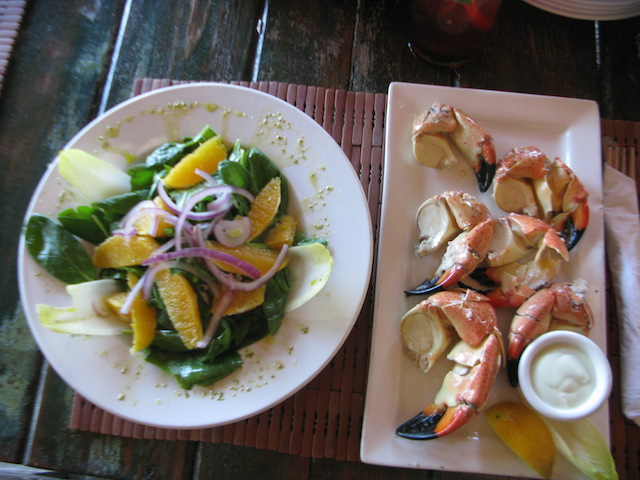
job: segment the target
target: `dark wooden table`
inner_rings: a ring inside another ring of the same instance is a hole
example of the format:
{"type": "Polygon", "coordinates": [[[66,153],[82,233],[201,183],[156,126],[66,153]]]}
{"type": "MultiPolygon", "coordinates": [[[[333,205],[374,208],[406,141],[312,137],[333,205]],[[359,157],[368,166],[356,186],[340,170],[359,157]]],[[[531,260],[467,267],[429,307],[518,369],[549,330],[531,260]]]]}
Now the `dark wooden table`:
{"type": "MultiPolygon", "coordinates": [[[[312,458],[226,443],[135,439],[71,430],[68,425],[73,393],[48,366],[32,339],[20,305],[16,277],[16,253],[24,212],[37,182],[56,153],[81,127],[105,110],[130,97],[136,80],[141,77],[223,81],[273,81],[361,92],[385,93],[392,80],[591,99],[599,103],[601,117],[629,127],[640,121],[640,84],[632,80],[627,67],[635,36],[640,33],[640,18],[602,22],[575,20],[543,12],[519,0],[505,0],[494,34],[480,60],[454,71],[422,63],[410,53],[405,36],[406,1],[402,0],[262,0],[258,1],[54,0],[30,0],[26,7],[0,92],[0,163],[1,167],[0,244],[5,255],[0,272],[0,461],[59,471],[59,478],[165,478],[169,479],[240,478],[460,478],[459,474],[376,467],[355,461],[312,458]]],[[[638,478],[638,428],[621,418],[619,396],[614,394],[611,409],[617,421],[613,446],[621,478],[638,478]]]]}

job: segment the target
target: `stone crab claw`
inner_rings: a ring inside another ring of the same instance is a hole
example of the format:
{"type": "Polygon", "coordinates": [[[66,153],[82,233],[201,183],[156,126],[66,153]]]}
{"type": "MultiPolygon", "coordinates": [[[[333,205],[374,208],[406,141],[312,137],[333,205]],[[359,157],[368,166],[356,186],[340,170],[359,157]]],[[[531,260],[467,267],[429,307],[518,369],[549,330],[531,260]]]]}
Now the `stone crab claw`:
{"type": "Polygon", "coordinates": [[[492,136],[480,124],[467,114],[458,108],[438,102],[434,102],[429,109],[423,112],[415,118],[412,131],[412,139],[414,156],[419,163],[434,168],[447,168],[457,161],[456,150],[473,169],[481,192],[485,192],[491,184],[496,168],[496,155],[492,136]]]}
{"type": "Polygon", "coordinates": [[[433,276],[429,278],[415,288],[405,291],[405,295],[421,295],[449,288],[476,269],[483,260],[490,246],[493,233],[493,223],[492,219],[487,219],[467,230],[462,231],[449,243],[440,263],[433,276]]]}
{"type": "Polygon", "coordinates": [[[483,271],[486,277],[494,284],[495,288],[486,294],[494,307],[498,308],[519,306],[537,290],[548,285],[557,276],[564,262],[569,261],[569,253],[564,242],[557,232],[547,223],[536,218],[518,214],[513,214],[493,220],[493,237],[486,256],[487,267],[483,271]]]}
{"type": "Polygon", "coordinates": [[[421,256],[428,255],[446,244],[462,232],[470,229],[491,217],[487,207],[475,197],[466,193],[458,191],[447,191],[426,200],[418,209],[416,215],[416,220],[419,242],[416,248],[416,255],[421,256]]]}
{"type": "Polygon", "coordinates": [[[513,148],[499,163],[494,180],[493,197],[498,207],[507,212],[525,214],[544,220],[560,233],[565,240],[569,251],[577,244],[584,232],[589,222],[588,192],[584,186],[572,170],[558,158],[552,160],[535,146],[513,148]]]}
{"type": "Polygon", "coordinates": [[[517,371],[520,357],[526,346],[539,336],[550,330],[572,330],[587,336],[593,324],[593,315],[585,297],[586,286],[583,280],[571,283],[554,283],[550,287],[539,290],[526,300],[517,310],[512,320],[509,333],[507,360],[507,371],[510,384],[514,387],[518,385],[517,371]]]}
{"type": "Polygon", "coordinates": [[[427,373],[449,345],[456,333],[460,339],[446,357],[456,363],[445,376],[443,383],[433,402],[425,407],[418,415],[399,426],[396,431],[398,435],[410,439],[425,440],[444,436],[458,429],[476,415],[485,404],[491,390],[504,357],[504,348],[501,335],[498,329],[495,310],[483,295],[468,289],[458,289],[436,293],[406,313],[401,320],[400,329],[405,353],[414,360],[421,371],[427,373]]]}

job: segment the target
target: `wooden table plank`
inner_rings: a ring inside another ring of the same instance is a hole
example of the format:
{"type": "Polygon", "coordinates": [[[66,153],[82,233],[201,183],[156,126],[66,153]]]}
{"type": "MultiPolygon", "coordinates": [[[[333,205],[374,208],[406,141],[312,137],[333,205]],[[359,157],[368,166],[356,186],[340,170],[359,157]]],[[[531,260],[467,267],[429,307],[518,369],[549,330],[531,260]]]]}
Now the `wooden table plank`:
{"type": "Polygon", "coordinates": [[[636,61],[640,64],[637,47],[635,47],[636,37],[640,35],[640,16],[635,18],[612,22],[601,22],[600,29],[600,35],[602,39],[602,49],[601,53],[602,65],[600,75],[602,84],[601,115],[608,119],[640,121],[640,76],[634,80],[630,75],[629,65],[632,60],[632,55],[636,55],[636,61]]]}
{"type": "Polygon", "coordinates": [[[65,2],[29,2],[21,29],[14,45],[10,67],[5,77],[0,106],[0,160],[2,168],[0,187],[4,200],[0,204],[0,217],[4,221],[0,233],[0,244],[6,259],[0,273],[0,331],[2,335],[0,355],[0,459],[11,462],[20,462],[27,440],[31,412],[38,383],[40,355],[26,327],[19,304],[15,261],[22,218],[36,184],[58,149],[97,113],[94,102],[113,39],[114,26],[118,21],[121,7],[115,2],[91,6],[80,0],[72,0],[65,2]]]}
{"type": "Polygon", "coordinates": [[[170,78],[185,80],[250,80],[258,36],[256,26],[262,15],[262,2],[238,2],[223,0],[214,2],[202,0],[183,2],[144,0],[132,2],[124,24],[120,43],[115,45],[113,73],[111,83],[106,85],[109,91],[105,105],[109,108],[129,98],[134,79],[143,77],[170,78]]]}
{"type": "Polygon", "coordinates": [[[264,40],[259,59],[259,73],[257,79],[319,86],[329,88],[348,88],[351,68],[353,33],[356,20],[356,11],[357,3],[349,0],[326,2],[301,2],[297,0],[270,0],[264,40]]]}

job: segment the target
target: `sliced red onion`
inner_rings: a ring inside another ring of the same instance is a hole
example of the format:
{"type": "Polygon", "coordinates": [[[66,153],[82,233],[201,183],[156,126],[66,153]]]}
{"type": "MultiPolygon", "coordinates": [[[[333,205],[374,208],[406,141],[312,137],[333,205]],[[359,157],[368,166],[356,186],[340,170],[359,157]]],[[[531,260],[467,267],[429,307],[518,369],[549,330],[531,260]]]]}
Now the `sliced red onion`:
{"type": "Polygon", "coordinates": [[[265,274],[254,280],[249,282],[245,282],[228,279],[228,283],[225,283],[228,287],[237,290],[246,291],[250,291],[254,290],[265,283],[276,274],[286,257],[289,246],[290,245],[284,244],[276,260],[270,269],[265,274]]]}
{"type": "Polygon", "coordinates": [[[148,256],[151,257],[159,255],[169,250],[175,246],[175,239],[171,238],[173,239],[170,239],[155,250],[148,256]]]}
{"type": "Polygon", "coordinates": [[[250,236],[252,227],[250,217],[245,216],[230,220],[220,220],[216,222],[213,228],[213,232],[217,240],[223,245],[227,247],[237,247],[242,245],[247,241],[250,236]]]}
{"type": "Polygon", "coordinates": [[[189,248],[184,248],[178,251],[165,253],[149,258],[141,263],[144,266],[178,258],[202,258],[204,257],[224,262],[240,270],[242,274],[253,279],[260,277],[260,272],[255,266],[228,253],[204,247],[191,247],[189,248]]]}
{"type": "Polygon", "coordinates": [[[197,343],[196,348],[206,348],[209,344],[225,312],[235,296],[235,291],[231,289],[225,289],[223,293],[220,295],[212,314],[209,324],[201,340],[197,343]]]}
{"type": "Polygon", "coordinates": [[[208,183],[211,185],[219,185],[219,182],[210,174],[202,170],[197,168],[196,170],[195,168],[195,173],[201,177],[208,183]]]}

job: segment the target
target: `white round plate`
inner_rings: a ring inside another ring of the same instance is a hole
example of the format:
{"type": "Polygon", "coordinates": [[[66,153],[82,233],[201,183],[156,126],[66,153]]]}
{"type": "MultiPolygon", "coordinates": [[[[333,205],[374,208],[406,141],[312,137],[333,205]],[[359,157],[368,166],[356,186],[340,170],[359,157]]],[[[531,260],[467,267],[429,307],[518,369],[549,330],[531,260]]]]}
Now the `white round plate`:
{"type": "MultiPolygon", "coordinates": [[[[181,390],[175,380],[141,358],[129,353],[129,339],[124,336],[86,337],[53,333],[40,325],[36,313],[36,304],[71,306],[64,285],[45,273],[30,257],[21,238],[18,263],[20,292],[29,325],[39,347],[58,374],[82,396],[103,409],[126,419],[148,425],[169,428],[199,428],[223,425],[253,416],[283,401],[309,382],[328,364],[347,338],[361,309],[369,283],[372,261],[372,228],[368,205],[359,180],[347,157],[335,142],[315,121],[298,109],[270,95],[251,89],[223,84],[199,83],[156,90],[129,100],[102,115],[77,134],[64,148],[80,148],[122,168],[126,168],[125,153],[143,156],[164,142],[196,134],[208,124],[231,146],[239,138],[245,145],[259,147],[278,165],[290,183],[290,211],[297,216],[306,235],[326,238],[334,258],[333,271],[324,289],[308,303],[287,314],[277,334],[241,351],[244,361],[243,368],[209,388],[196,387],[189,391],[181,390]]],[[[33,212],[51,215],[76,204],[69,193],[69,185],[57,174],[56,161],[51,164],[35,192],[27,212],[27,219],[33,212]]]]}
{"type": "Polygon", "coordinates": [[[634,17],[640,15],[640,3],[630,3],[618,5],[605,2],[599,4],[583,5],[574,4],[569,1],[565,2],[561,2],[545,0],[523,0],[532,5],[548,12],[571,18],[585,20],[598,20],[602,21],[613,20],[619,20],[634,17]]]}

